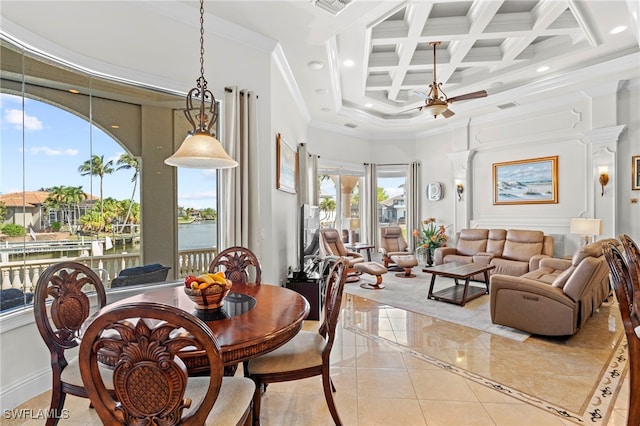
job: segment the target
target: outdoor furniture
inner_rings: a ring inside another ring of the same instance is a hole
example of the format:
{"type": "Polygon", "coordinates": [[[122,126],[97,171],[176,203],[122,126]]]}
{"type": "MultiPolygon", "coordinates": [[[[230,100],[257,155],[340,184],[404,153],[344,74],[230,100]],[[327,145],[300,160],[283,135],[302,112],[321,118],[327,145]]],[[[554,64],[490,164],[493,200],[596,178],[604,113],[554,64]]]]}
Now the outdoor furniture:
{"type": "Polygon", "coordinates": [[[239,377],[223,377],[223,363],[219,343],[206,323],[181,309],[167,305],[150,302],[144,302],[119,306],[95,318],[84,333],[80,346],[80,371],[92,404],[103,424],[160,425],[244,425],[249,423],[251,412],[250,408],[255,386],[250,379],[239,377]],[[186,348],[204,351],[207,359],[207,377],[188,377],[188,371],[177,355],[186,348]],[[110,395],[100,372],[99,351],[104,348],[113,353],[118,360],[110,374],[117,398],[110,395]]]}
{"type": "Polygon", "coordinates": [[[347,274],[348,264],[347,259],[343,257],[332,261],[331,268],[326,278],[324,318],[322,323],[317,331],[302,331],[289,342],[276,350],[255,358],[250,359],[248,363],[249,377],[255,381],[256,385],[253,402],[253,417],[254,425],[260,425],[260,412],[262,392],[264,386],[269,383],[281,382],[301,379],[321,375],[325,398],[335,425],[342,425],[331,393],[335,391],[330,374],[330,356],[335,337],[335,332],[340,312],[343,290],[347,274]]]}
{"type": "Polygon", "coordinates": [[[172,268],[169,268],[157,263],[124,269],[119,272],[118,276],[111,281],[111,288],[121,287],[135,285],[146,284],[156,282],[161,282],[166,280],[168,273],[168,271],[172,268]]]}
{"type": "Polygon", "coordinates": [[[14,308],[19,306],[23,306],[27,304],[30,304],[33,298],[33,293],[25,293],[21,290],[16,288],[10,288],[8,289],[0,290],[0,312],[14,308]]]}

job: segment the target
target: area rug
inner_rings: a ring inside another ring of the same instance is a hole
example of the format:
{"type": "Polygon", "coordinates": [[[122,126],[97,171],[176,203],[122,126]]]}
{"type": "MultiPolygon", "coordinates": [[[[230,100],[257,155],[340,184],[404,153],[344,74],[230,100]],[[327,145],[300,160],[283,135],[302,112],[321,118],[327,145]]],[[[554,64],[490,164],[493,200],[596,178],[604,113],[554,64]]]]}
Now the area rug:
{"type": "MultiPolygon", "coordinates": [[[[404,278],[396,277],[394,271],[383,275],[384,288],[376,290],[361,288],[358,282],[345,284],[344,292],[380,303],[422,314],[471,328],[522,342],[529,337],[530,333],[491,323],[489,308],[489,295],[485,295],[467,302],[464,306],[433,300],[427,298],[431,275],[414,268],[415,278],[404,278]]],[[[454,285],[454,280],[443,277],[437,277],[434,288],[435,291],[454,285]]],[[[375,282],[369,276],[363,275],[360,282],[375,282]]],[[[484,286],[481,282],[473,282],[469,285],[484,286]]]]}
{"type": "MultiPolygon", "coordinates": [[[[628,368],[626,341],[615,300],[606,301],[575,336],[556,338],[528,335],[506,327],[492,326],[489,315],[489,297],[485,295],[467,303],[464,307],[426,299],[431,275],[415,271],[417,278],[403,279],[387,273],[384,280],[385,288],[380,290],[361,289],[358,282],[345,285],[346,299],[344,328],[372,340],[410,354],[436,366],[553,414],[571,424],[607,425],[628,368]],[[487,359],[489,363],[467,364],[460,362],[474,352],[474,346],[468,343],[489,342],[487,359]],[[454,348],[452,352],[432,350],[440,346],[454,348]],[[388,316],[386,324],[391,324],[391,330],[378,325],[388,316]],[[407,311],[416,318],[401,313],[407,311]]],[[[437,289],[453,284],[453,280],[437,277],[437,289]]],[[[370,282],[365,275],[362,281],[370,282]]]]}

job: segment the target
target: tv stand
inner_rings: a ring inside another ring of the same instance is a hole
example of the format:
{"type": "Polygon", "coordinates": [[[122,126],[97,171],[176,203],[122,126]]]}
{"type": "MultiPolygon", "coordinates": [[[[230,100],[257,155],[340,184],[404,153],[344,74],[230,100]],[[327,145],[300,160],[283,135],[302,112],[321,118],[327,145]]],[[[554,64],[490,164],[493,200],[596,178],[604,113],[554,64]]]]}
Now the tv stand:
{"type": "Polygon", "coordinates": [[[288,277],[286,287],[299,293],[310,303],[310,311],[307,320],[312,320],[319,321],[321,317],[321,313],[324,302],[324,293],[323,282],[319,273],[314,273],[308,274],[303,271],[294,271],[291,276],[288,277]]]}

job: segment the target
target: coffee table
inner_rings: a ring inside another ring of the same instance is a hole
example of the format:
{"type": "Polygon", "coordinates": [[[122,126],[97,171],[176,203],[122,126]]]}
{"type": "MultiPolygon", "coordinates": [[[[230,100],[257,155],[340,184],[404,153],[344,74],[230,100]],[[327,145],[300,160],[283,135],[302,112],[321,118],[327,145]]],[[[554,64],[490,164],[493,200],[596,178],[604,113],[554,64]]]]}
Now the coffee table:
{"type": "Polygon", "coordinates": [[[467,264],[453,263],[447,263],[430,267],[425,267],[422,271],[432,274],[428,295],[428,299],[432,299],[464,306],[466,302],[489,293],[489,282],[488,271],[496,267],[492,265],[471,263],[467,264]],[[437,275],[455,279],[455,285],[433,293],[433,289],[437,275]],[[469,286],[470,277],[483,272],[486,288],[475,286],[469,286]],[[464,286],[458,283],[458,279],[465,279],[464,286]]]}

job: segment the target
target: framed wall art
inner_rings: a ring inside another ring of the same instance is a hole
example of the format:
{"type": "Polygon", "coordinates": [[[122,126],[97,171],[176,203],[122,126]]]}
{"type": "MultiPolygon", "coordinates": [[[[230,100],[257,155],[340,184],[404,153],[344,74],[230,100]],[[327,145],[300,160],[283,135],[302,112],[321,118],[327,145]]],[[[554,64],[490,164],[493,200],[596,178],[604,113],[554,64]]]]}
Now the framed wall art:
{"type": "Polygon", "coordinates": [[[632,190],[640,190],[640,155],[636,156],[632,156],[632,190]]]}
{"type": "Polygon", "coordinates": [[[498,163],[493,163],[493,175],[494,205],[527,204],[551,204],[558,203],[558,156],[545,157],[498,163]]]}
{"type": "Polygon", "coordinates": [[[276,139],[277,147],[277,174],[276,187],[280,190],[291,193],[296,193],[296,186],[298,171],[297,151],[296,151],[289,146],[279,132],[276,139]]]}

